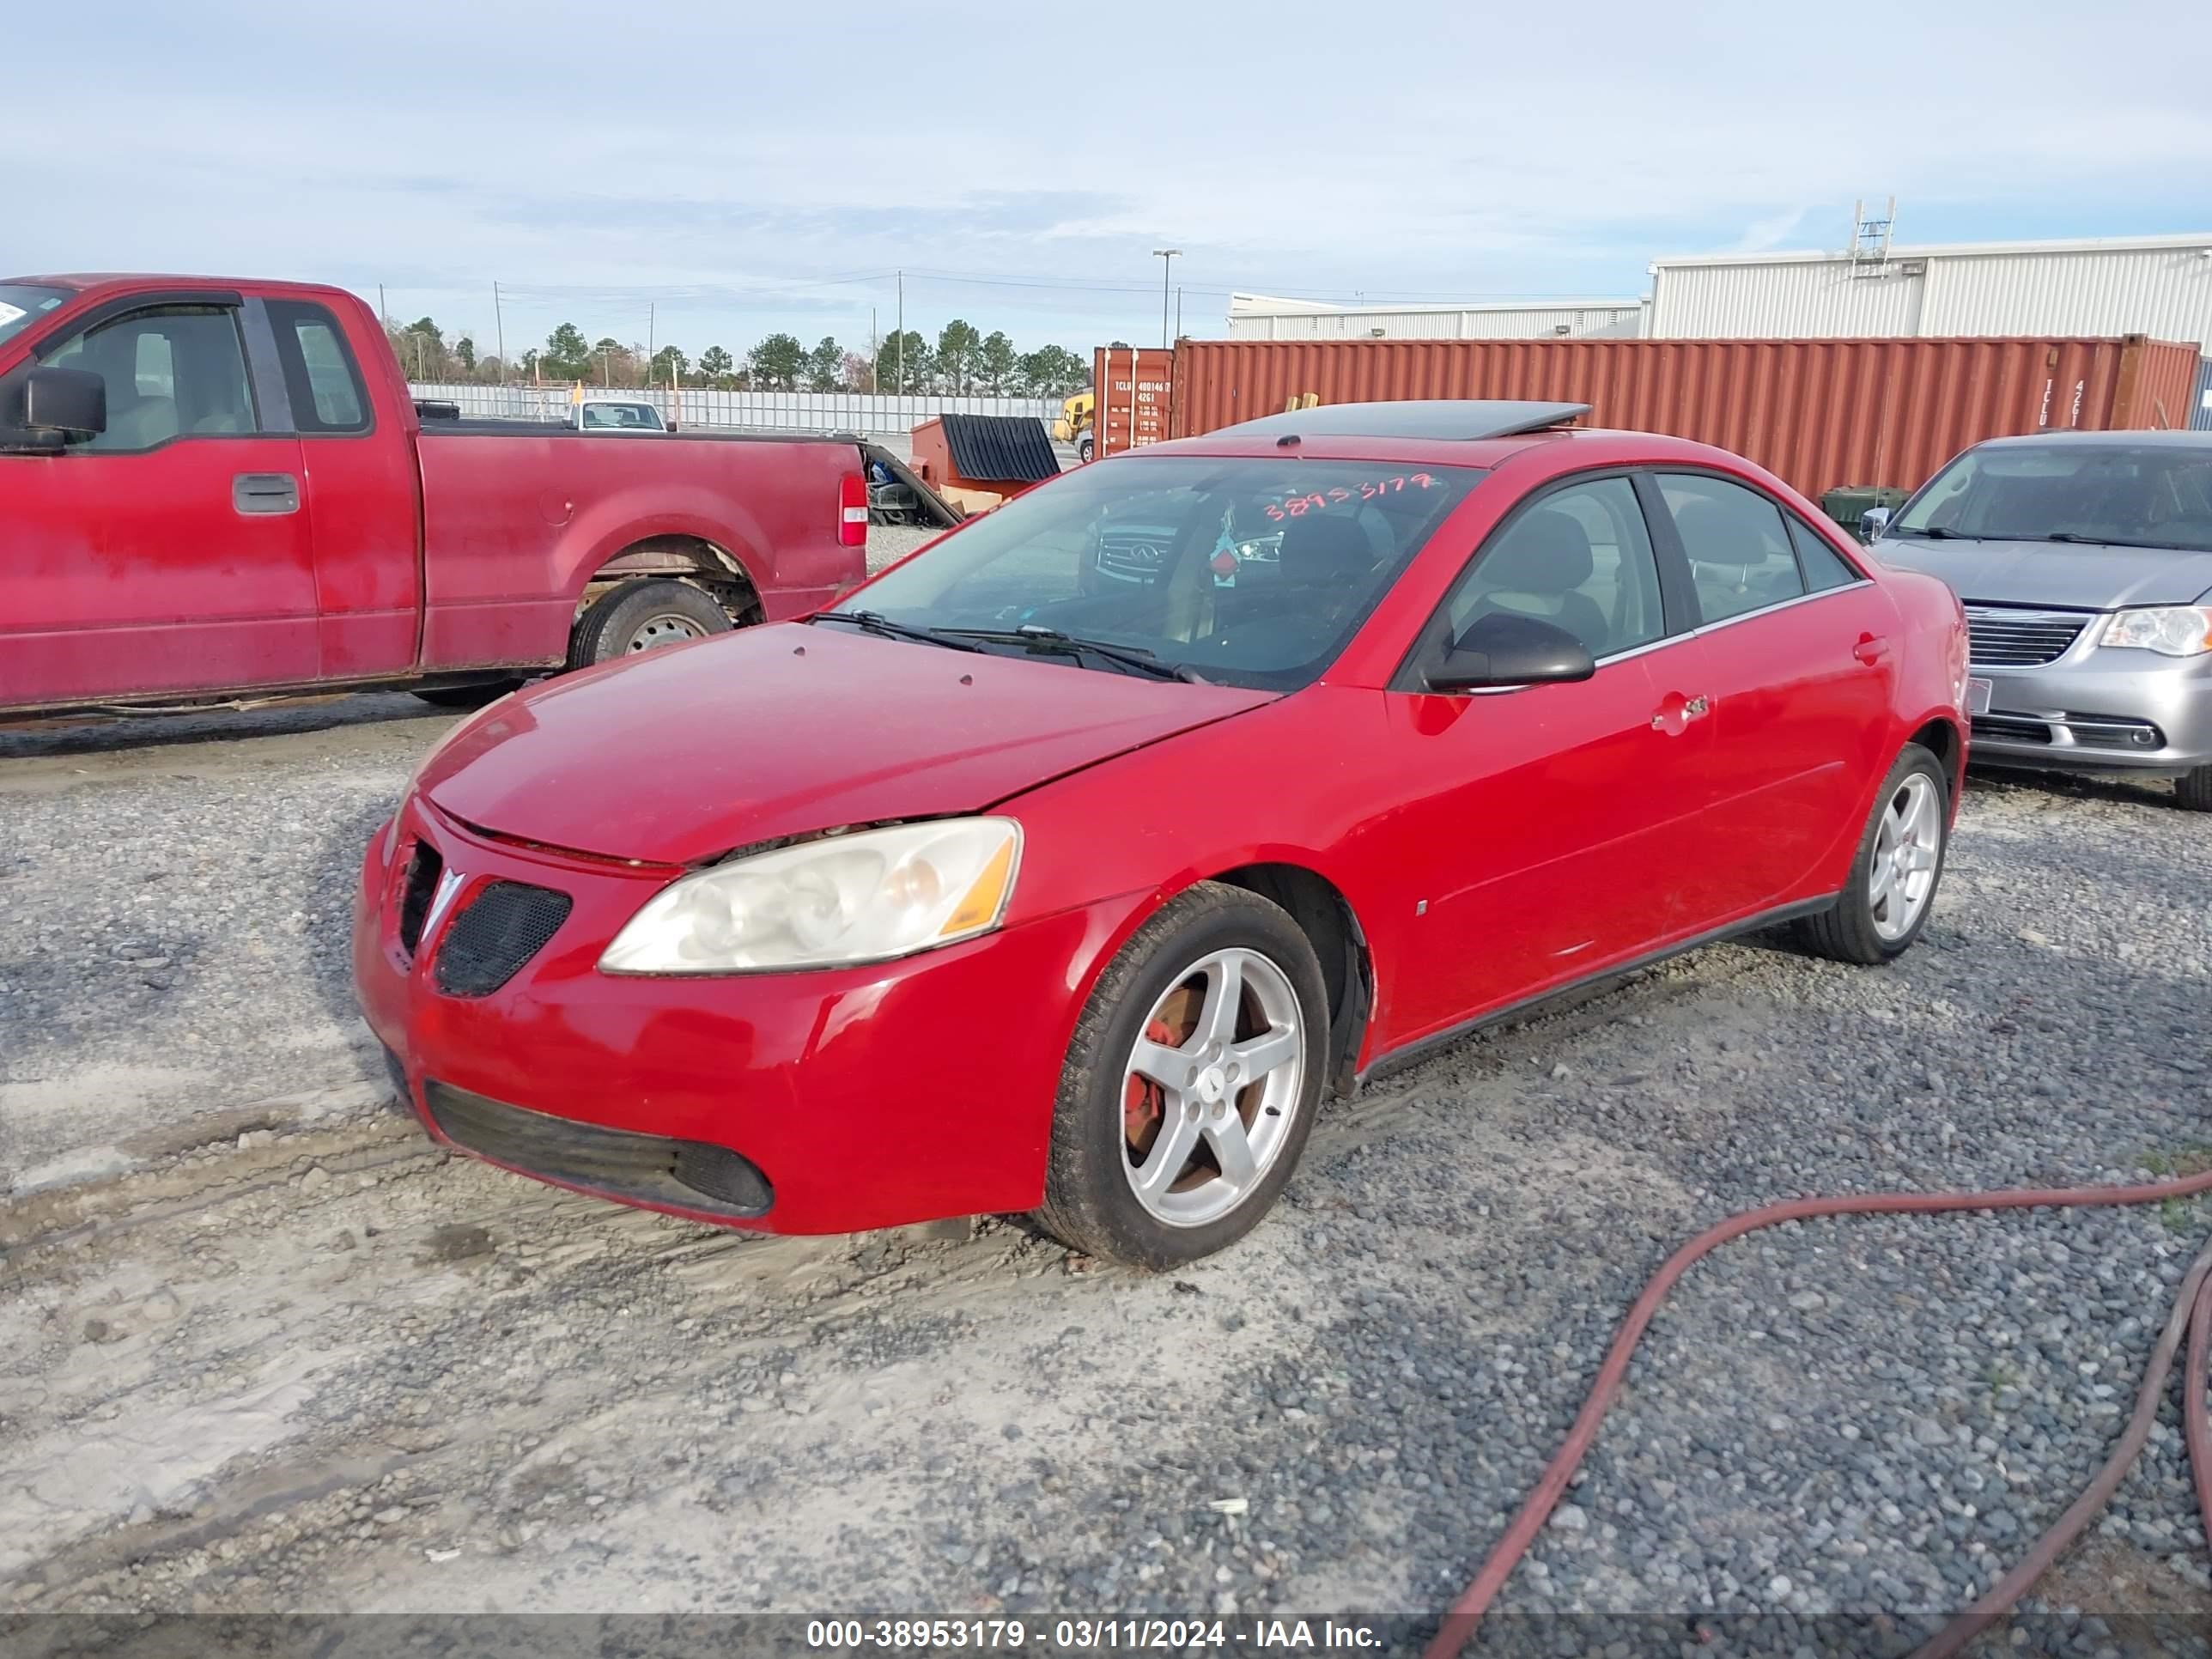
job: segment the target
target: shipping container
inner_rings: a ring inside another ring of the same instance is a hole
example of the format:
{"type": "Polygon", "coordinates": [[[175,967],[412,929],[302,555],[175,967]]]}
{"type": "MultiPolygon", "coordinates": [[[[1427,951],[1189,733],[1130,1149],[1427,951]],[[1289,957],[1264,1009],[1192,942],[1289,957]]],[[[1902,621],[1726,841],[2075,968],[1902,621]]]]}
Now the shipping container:
{"type": "Polygon", "coordinates": [[[1096,396],[1096,458],[1100,458],[1163,441],[1169,436],[1170,406],[1175,355],[1173,349],[1103,346],[1095,351],[1093,385],[1096,396]]]}
{"type": "Polygon", "coordinates": [[[1749,457],[1813,498],[1841,485],[1916,488],[1961,449],[1986,438],[2052,428],[2176,428],[2187,424],[2199,367],[2197,348],[2130,337],[2100,339],[1963,339],[1184,342],[1176,356],[1171,432],[1191,436],[1280,410],[1310,394],[1323,404],[1397,399],[1509,398],[1589,403],[1595,411],[1583,424],[1664,433],[1714,444],[1749,457]]]}
{"type": "Polygon", "coordinates": [[[2188,424],[2194,430],[2212,431],[2212,356],[2202,360],[2197,386],[2196,395],[2188,424]]]}

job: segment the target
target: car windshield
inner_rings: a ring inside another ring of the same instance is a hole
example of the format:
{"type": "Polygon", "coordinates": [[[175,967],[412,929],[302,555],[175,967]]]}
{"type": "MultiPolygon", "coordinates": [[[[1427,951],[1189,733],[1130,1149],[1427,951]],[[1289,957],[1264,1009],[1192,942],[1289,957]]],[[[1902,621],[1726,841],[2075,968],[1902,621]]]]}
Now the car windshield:
{"type": "Polygon", "coordinates": [[[44,285],[0,283],[0,343],[3,343],[70,298],[70,290],[44,285]]]}
{"type": "Polygon", "coordinates": [[[584,425],[590,426],[653,428],[659,424],[656,412],[646,405],[609,404],[587,404],[584,407],[584,425]]]}
{"type": "MultiPolygon", "coordinates": [[[[830,615],[866,615],[996,650],[1054,650],[1040,635],[1095,641],[1212,682],[1290,690],[1315,679],[1340,650],[1444,516],[1485,474],[1481,469],[1279,459],[1131,456],[1080,468],[967,524],[941,543],[872,583],[830,615]]],[[[1079,666],[1138,672],[1061,646],[1057,653],[1079,666]]]]}
{"type": "Polygon", "coordinates": [[[1983,447],[1961,455],[1905,507],[1891,529],[1895,534],[2014,540],[2051,540],[2212,550],[2212,446],[2066,442],[1983,447]]]}

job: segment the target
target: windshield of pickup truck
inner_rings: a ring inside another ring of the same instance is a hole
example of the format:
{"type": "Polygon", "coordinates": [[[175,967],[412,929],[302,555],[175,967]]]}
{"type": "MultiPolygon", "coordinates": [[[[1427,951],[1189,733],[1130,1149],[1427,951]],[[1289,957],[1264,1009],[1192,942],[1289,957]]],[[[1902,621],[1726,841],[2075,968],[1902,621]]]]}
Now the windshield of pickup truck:
{"type": "Polygon", "coordinates": [[[70,290],[44,285],[0,283],[0,343],[3,343],[70,298],[70,290]]]}
{"type": "Polygon", "coordinates": [[[1310,682],[1328,665],[1445,516],[1486,474],[1480,469],[1278,459],[1131,456],[1079,468],[969,523],[818,618],[989,650],[1051,655],[1082,667],[1288,690],[1310,682]]]}
{"type": "Polygon", "coordinates": [[[2201,447],[2118,442],[1988,445],[1961,455],[1901,511],[1890,533],[1912,536],[2160,547],[2212,551],[2212,441],[2201,447]]]}

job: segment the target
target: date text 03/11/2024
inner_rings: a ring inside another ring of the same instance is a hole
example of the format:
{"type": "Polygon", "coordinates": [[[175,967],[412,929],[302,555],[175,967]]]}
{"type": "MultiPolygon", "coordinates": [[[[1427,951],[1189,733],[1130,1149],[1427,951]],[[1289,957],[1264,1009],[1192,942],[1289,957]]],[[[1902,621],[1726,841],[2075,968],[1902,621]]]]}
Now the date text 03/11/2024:
{"type": "Polygon", "coordinates": [[[1299,1652],[1378,1650],[1386,1638],[1371,1626],[1330,1620],[1273,1619],[1257,1620],[1072,1618],[1046,1620],[972,1619],[811,1620],[805,1631],[808,1648],[828,1653],[1040,1650],[1079,1653],[1146,1650],[1186,1652],[1193,1649],[1299,1652]]]}

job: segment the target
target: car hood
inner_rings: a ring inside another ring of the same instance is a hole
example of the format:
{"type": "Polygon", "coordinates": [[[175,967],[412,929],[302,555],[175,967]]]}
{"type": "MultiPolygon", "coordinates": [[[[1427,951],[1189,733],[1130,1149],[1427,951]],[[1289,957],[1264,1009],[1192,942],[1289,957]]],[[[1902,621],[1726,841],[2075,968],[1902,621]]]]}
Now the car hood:
{"type": "Polygon", "coordinates": [[[753,628],[555,679],[491,705],[455,733],[423,768],[417,786],[436,808],[475,828],[564,849],[649,863],[691,864],[754,842],[859,823],[974,811],[1063,774],[1273,700],[1276,693],[1165,681],[1075,667],[1064,661],[973,653],[793,623],[753,628]]]}
{"type": "Polygon", "coordinates": [[[2014,541],[1936,541],[1887,537],[1870,550],[1885,564],[1936,575],[1947,582],[1964,602],[2106,610],[2133,605],[2191,603],[2212,587],[2212,553],[2176,550],[2014,541]]]}

